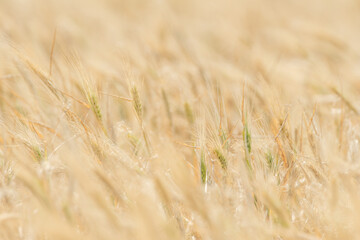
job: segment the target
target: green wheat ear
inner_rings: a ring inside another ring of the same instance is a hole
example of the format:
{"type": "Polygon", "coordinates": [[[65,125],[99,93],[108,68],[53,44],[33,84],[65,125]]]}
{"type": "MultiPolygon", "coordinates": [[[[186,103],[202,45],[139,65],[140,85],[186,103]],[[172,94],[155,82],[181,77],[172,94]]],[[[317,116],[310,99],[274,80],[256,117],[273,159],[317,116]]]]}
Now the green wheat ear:
{"type": "Polygon", "coordinates": [[[274,166],[274,159],[270,151],[266,153],[266,159],[267,165],[270,170],[272,170],[274,166]]]}
{"type": "Polygon", "coordinates": [[[97,97],[93,94],[92,93],[89,97],[90,104],[93,111],[95,115],[97,120],[100,122],[102,122],[102,115],[98,101],[97,97]]]}
{"type": "Polygon", "coordinates": [[[46,151],[45,151],[38,146],[33,146],[31,147],[34,159],[39,163],[40,163],[44,160],[46,155],[46,151]]]}
{"type": "Polygon", "coordinates": [[[246,123],[244,127],[243,136],[244,143],[246,147],[248,152],[251,153],[251,135],[249,131],[249,129],[247,123],[246,123]]]}
{"type": "Polygon", "coordinates": [[[204,185],[206,183],[207,173],[205,161],[205,155],[203,151],[202,150],[201,155],[200,167],[201,173],[201,180],[204,185]]]}
{"type": "Polygon", "coordinates": [[[227,161],[225,157],[221,151],[222,150],[216,149],[215,148],[214,152],[218,159],[223,169],[226,170],[227,168],[227,161]]]}
{"type": "Polygon", "coordinates": [[[144,128],[143,121],[143,106],[140,99],[139,93],[136,87],[137,86],[133,86],[130,91],[132,96],[133,104],[139,123],[142,129],[142,133],[143,137],[146,147],[147,151],[150,156],[152,155],[152,150],[148,136],[144,128]]]}
{"type": "Polygon", "coordinates": [[[142,121],[143,110],[139,95],[137,88],[135,86],[131,88],[131,93],[133,100],[133,106],[137,115],[138,118],[141,123],[142,121]]]}
{"type": "Polygon", "coordinates": [[[252,149],[251,148],[251,135],[248,126],[247,119],[245,119],[245,122],[243,132],[243,139],[245,147],[245,157],[246,163],[249,169],[252,170],[252,169],[249,157],[250,154],[252,149]]]}
{"type": "Polygon", "coordinates": [[[103,118],[101,110],[98,99],[96,95],[92,93],[89,93],[88,96],[88,100],[90,104],[92,110],[104,133],[107,135],[107,132],[105,127],[103,123],[103,118]]]}

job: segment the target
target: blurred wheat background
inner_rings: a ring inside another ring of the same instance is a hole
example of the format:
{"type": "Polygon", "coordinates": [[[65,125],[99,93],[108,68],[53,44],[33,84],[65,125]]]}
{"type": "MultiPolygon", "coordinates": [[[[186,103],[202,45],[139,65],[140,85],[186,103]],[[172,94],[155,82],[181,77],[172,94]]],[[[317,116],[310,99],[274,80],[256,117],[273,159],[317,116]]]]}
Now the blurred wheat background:
{"type": "Polygon", "coordinates": [[[289,239],[360,239],[360,111],[360,2],[355,0],[88,0],[0,0],[0,240],[121,239],[187,239],[191,240],[260,239],[282,240],[289,239]]]}

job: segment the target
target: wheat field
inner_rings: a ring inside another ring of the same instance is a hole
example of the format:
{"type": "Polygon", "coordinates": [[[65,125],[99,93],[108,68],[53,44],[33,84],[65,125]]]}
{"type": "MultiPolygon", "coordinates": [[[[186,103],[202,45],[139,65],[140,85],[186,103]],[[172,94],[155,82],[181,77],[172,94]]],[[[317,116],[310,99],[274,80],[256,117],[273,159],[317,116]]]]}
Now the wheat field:
{"type": "Polygon", "coordinates": [[[101,240],[125,239],[129,240],[166,239],[211,240],[244,239],[296,240],[360,239],[360,2],[355,0],[74,0],[0,0],[0,240],[47,240],[78,239],[101,240]]]}

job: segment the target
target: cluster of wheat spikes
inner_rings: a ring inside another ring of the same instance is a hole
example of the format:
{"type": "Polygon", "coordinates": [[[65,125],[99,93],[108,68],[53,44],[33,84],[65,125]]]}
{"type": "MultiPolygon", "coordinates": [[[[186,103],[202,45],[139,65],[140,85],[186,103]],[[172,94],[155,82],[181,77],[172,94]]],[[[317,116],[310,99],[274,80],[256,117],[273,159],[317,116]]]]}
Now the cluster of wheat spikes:
{"type": "Polygon", "coordinates": [[[232,239],[311,240],[360,239],[360,2],[356,0],[50,0],[0,0],[0,240],[65,240],[76,239],[99,240],[143,240],[152,239],[225,240],[232,239]]]}

